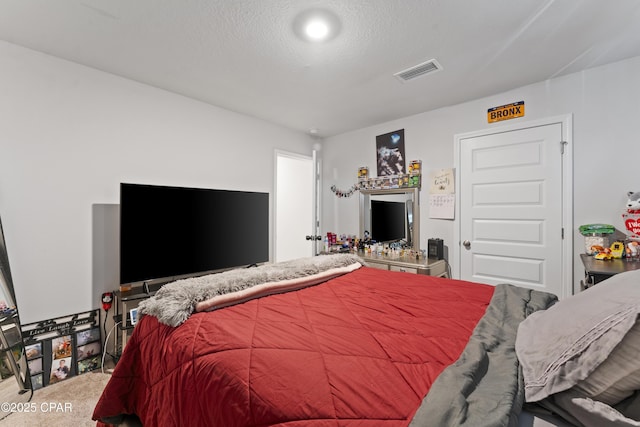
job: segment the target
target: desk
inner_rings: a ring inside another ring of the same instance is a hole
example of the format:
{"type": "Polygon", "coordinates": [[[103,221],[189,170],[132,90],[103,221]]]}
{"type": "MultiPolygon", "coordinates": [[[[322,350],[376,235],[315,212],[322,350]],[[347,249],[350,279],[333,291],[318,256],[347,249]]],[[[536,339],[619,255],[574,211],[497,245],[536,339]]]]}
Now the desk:
{"type": "Polygon", "coordinates": [[[596,284],[616,274],[634,270],[640,269],[640,260],[638,259],[630,260],[625,258],[621,259],[601,260],[597,260],[592,256],[585,254],[580,254],[585,270],[585,279],[581,281],[581,291],[596,284]]]}

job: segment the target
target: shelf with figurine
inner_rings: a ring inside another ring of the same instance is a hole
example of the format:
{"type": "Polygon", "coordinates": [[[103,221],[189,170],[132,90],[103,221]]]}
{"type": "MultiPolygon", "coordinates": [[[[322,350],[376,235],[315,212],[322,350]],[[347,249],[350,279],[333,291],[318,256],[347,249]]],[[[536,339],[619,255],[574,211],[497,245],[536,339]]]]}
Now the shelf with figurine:
{"type": "Polygon", "coordinates": [[[408,169],[408,173],[393,175],[386,175],[375,177],[369,177],[369,167],[361,167],[358,171],[358,181],[359,189],[363,189],[367,190],[374,189],[414,188],[421,188],[422,164],[421,160],[414,160],[409,163],[408,169]]]}
{"type": "Polygon", "coordinates": [[[388,189],[421,188],[422,180],[422,163],[419,159],[410,162],[408,169],[408,173],[393,175],[386,175],[375,177],[369,177],[369,167],[360,167],[357,176],[358,181],[348,189],[344,190],[334,185],[329,189],[338,197],[342,198],[351,197],[356,191],[365,190],[383,190],[388,189]]]}

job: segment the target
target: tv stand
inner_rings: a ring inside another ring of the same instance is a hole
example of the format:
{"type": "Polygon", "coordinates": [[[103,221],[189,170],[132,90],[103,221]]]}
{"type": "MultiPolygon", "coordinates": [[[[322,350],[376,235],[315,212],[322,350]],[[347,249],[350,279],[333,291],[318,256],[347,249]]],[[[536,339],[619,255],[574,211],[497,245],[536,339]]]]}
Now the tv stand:
{"type": "Polygon", "coordinates": [[[130,334],[133,330],[134,326],[131,322],[130,315],[130,310],[137,307],[140,302],[155,295],[156,291],[149,288],[149,284],[145,282],[141,287],[137,287],[127,291],[118,290],[114,291],[114,304],[116,313],[113,318],[116,324],[115,354],[119,357],[124,349],[130,334]],[[118,350],[118,341],[121,348],[118,350]]]}

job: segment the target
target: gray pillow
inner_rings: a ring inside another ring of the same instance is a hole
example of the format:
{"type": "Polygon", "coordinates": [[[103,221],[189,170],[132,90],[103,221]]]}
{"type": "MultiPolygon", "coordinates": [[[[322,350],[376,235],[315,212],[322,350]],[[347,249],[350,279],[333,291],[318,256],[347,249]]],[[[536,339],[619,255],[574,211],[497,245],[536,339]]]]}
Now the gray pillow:
{"type": "MultiPolygon", "coordinates": [[[[539,401],[553,394],[567,390],[589,377],[611,354],[617,346],[625,340],[628,333],[635,324],[640,312],[640,269],[614,276],[584,291],[560,301],[549,309],[533,313],[519,325],[516,341],[516,352],[523,369],[526,402],[539,401]]],[[[608,387],[595,386],[598,395],[612,396],[609,403],[634,393],[626,387],[634,387],[634,381],[618,390],[612,390],[608,387]]],[[[640,357],[634,360],[623,355],[623,368],[630,372],[636,372],[640,367],[640,357]]],[[[595,379],[605,377],[611,372],[621,369],[620,363],[608,363],[595,379]]],[[[637,348],[639,334],[629,334],[630,344],[637,348]]],[[[590,384],[582,383],[582,393],[589,393],[590,384]]]]}
{"type": "Polygon", "coordinates": [[[640,390],[640,345],[640,321],[637,321],[625,336],[623,340],[613,349],[608,358],[601,363],[588,377],[576,384],[573,388],[579,395],[610,405],[615,405],[632,395],[635,390],[640,390]]]}
{"type": "Polygon", "coordinates": [[[629,417],[612,407],[599,401],[577,395],[573,390],[569,390],[554,395],[541,402],[544,407],[559,415],[566,420],[577,426],[588,427],[640,427],[640,421],[629,417]]]}

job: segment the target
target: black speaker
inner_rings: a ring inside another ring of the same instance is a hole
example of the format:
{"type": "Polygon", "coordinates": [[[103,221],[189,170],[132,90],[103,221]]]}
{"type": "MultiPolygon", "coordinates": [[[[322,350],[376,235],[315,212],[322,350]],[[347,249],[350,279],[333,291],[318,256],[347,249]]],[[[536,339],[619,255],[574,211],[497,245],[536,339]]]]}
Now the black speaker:
{"type": "Polygon", "coordinates": [[[434,258],[439,260],[444,258],[444,249],[443,240],[438,238],[428,239],[428,258],[434,258]]]}

